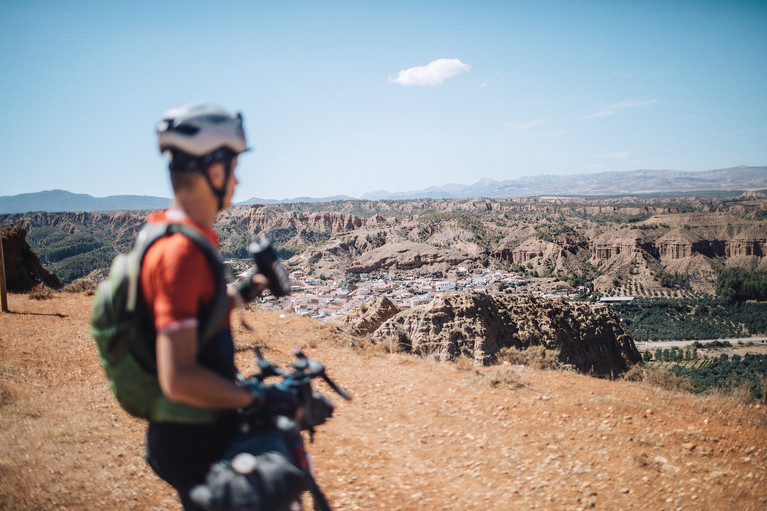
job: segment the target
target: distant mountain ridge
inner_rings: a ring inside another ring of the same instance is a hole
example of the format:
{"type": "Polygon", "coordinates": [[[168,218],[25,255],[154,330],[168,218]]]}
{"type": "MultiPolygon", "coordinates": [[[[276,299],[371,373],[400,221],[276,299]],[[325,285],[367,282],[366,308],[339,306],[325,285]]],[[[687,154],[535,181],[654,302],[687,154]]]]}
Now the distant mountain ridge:
{"type": "Polygon", "coordinates": [[[56,189],[39,192],[0,197],[0,213],[20,213],[37,211],[48,212],[56,212],[79,211],[88,212],[103,211],[164,209],[170,205],[171,199],[163,197],[134,195],[120,195],[104,197],[94,197],[90,195],[73,193],[63,190],[56,189]]]}
{"type": "MultiPolygon", "coordinates": [[[[505,198],[535,196],[578,196],[646,194],[657,193],[713,191],[728,191],[752,189],[767,189],[767,167],[738,166],[732,168],[693,172],[666,170],[639,170],[620,172],[615,171],[590,174],[529,176],[512,180],[481,179],[472,185],[450,184],[413,191],[396,192],[380,191],[365,193],[359,200],[374,200],[444,199],[482,197],[487,198],[505,198]]],[[[0,213],[87,211],[144,210],[166,208],[170,202],[169,198],[151,196],[119,195],[100,198],[84,194],[77,194],[62,190],[51,190],[40,192],[0,197],[0,213]]],[[[252,198],[235,204],[242,205],[311,202],[325,202],[356,199],[348,196],[333,196],[321,198],[301,197],[281,200],[252,198]]]]}
{"type": "Polygon", "coordinates": [[[365,194],[361,198],[367,200],[391,200],[425,198],[442,199],[479,197],[490,198],[509,198],[513,197],[563,195],[567,196],[618,195],[680,192],[745,190],[755,188],[760,189],[767,187],[767,167],[755,167],[740,166],[731,168],[693,172],[666,170],[640,170],[620,172],[615,171],[589,174],[565,175],[545,175],[529,176],[518,179],[499,181],[491,179],[482,179],[470,186],[455,184],[427,188],[419,191],[392,193],[381,191],[365,194]]]}

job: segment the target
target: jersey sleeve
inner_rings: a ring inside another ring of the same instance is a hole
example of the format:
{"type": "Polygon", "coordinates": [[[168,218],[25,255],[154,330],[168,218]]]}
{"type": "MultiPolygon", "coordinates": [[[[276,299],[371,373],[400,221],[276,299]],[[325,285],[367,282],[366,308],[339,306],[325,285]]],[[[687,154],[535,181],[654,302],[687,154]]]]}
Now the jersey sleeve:
{"type": "Polygon", "coordinates": [[[205,256],[192,240],[181,234],[175,234],[157,241],[146,253],[141,272],[142,291],[158,332],[169,329],[191,326],[196,328],[201,308],[213,300],[215,289],[215,277],[205,256]]]}

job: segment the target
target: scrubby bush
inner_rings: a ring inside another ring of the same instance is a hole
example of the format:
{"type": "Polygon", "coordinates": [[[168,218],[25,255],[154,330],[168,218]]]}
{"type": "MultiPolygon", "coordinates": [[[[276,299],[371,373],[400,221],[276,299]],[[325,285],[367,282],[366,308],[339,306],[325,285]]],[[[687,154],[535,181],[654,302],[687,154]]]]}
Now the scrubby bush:
{"type": "Polygon", "coordinates": [[[693,391],[693,386],[687,378],[678,375],[666,368],[649,365],[644,365],[636,364],[622,375],[625,380],[645,383],[668,390],[679,391],[693,391]]]}
{"type": "Polygon", "coordinates": [[[486,378],[487,378],[490,384],[496,387],[500,387],[512,389],[526,388],[527,384],[521,376],[508,364],[502,364],[500,365],[480,369],[479,373],[486,378]]]}
{"type": "Polygon", "coordinates": [[[93,295],[97,287],[96,283],[90,280],[86,279],[76,279],[62,288],[62,292],[73,293],[85,293],[89,295],[93,295]]]}
{"type": "Polygon", "coordinates": [[[524,349],[520,349],[512,347],[502,348],[498,354],[497,361],[501,364],[505,362],[514,365],[524,365],[536,369],[558,369],[563,368],[563,364],[559,358],[559,351],[547,349],[543,346],[537,345],[524,349]]]}
{"type": "Polygon", "coordinates": [[[43,283],[41,282],[36,285],[33,289],[29,291],[28,295],[30,299],[41,300],[45,300],[53,298],[54,291],[43,283]]]}

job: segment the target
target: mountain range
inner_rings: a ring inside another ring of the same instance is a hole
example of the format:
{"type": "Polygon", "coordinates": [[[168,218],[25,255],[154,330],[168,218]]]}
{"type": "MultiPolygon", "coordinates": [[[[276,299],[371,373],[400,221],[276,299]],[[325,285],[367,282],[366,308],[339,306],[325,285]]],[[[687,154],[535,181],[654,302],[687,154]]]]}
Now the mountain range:
{"type": "MultiPolygon", "coordinates": [[[[730,191],[753,189],[767,189],[767,167],[738,166],[732,168],[693,172],[666,170],[641,170],[570,175],[539,175],[510,180],[481,179],[472,185],[450,184],[412,191],[399,192],[377,191],[364,194],[358,199],[371,201],[388,200],[470,198],[474,197],[497,198],[548,196],[603,196],[730,191]]],[[[170,202],[170,198],[151,196],[125,195],[97,197],[60,190],[51,190],[33,193],[27,193],[11,196],[0,196],[0,213],[84,211],[145,210],[166,208],[170,202]]],[[[329,202],[339,200],[356,200],[348,196],[333,196],[320,198],[302,197],[281,200],[253,198],[236,203],[242,205],[311,202],[329,202]]]]}

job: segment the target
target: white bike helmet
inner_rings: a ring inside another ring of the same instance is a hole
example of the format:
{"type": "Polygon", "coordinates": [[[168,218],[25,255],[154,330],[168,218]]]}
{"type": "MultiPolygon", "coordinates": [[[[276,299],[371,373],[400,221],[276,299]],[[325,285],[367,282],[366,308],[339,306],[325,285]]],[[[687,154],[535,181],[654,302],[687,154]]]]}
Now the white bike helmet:
{"type": "Polygon", "coordinates": [[[242,117],[240,113],[230,113],[214,105],[204,104],[190,104],[166,111],[156,128],[159,149],[164,154],[168,151],[179,151],[192,158],[202,158],[211,154],[218,150],[226,148],[236,155],[248,150],[243,127],[242,117]]]}
{"type": "Polygon", "coordinates": [[[159,149],[168,162],[171,171],[202,171],[210,186],[219,199],[219,211],[223,206],[226,184],[230,177],[233,157],[248,150],[243,127],[243,121],[240,113],[231,113],[211,104],[189,104],[166,111],[156,127],[159,149]],[[205,169],[214,162],[223,162],[226,173],[226,180],[223,186],[215,187],[205,169]]]}

